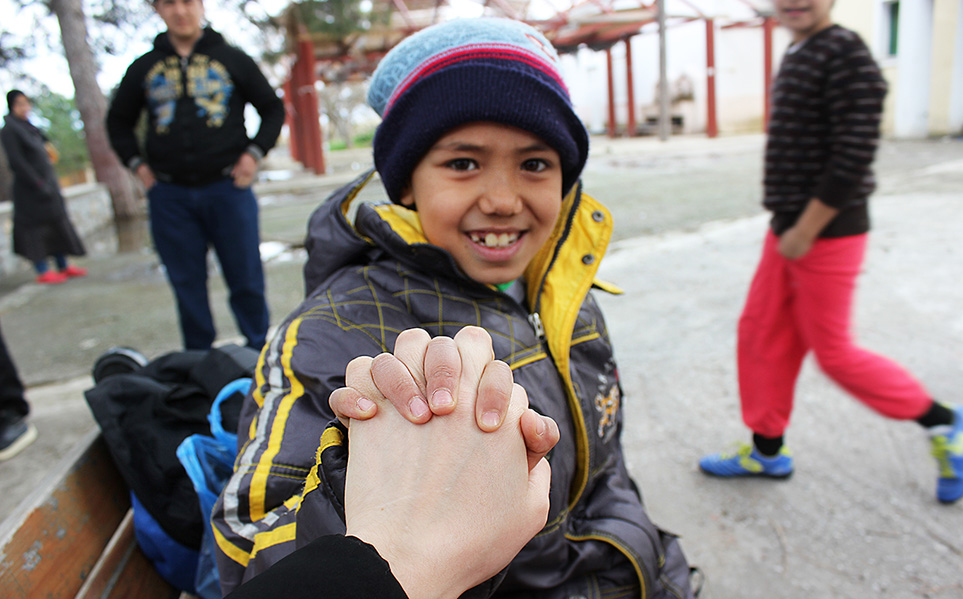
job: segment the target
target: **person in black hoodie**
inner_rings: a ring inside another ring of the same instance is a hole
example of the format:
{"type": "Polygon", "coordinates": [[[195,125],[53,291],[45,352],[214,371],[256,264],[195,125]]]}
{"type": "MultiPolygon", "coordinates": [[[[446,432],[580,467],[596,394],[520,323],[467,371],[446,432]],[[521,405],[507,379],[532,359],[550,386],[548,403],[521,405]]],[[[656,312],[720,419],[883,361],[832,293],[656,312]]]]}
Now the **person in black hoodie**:
{"type": "Polygon", "coordinates": [[[203,25],[204,9],[202,0],[155,0],[153,6],[168,28],[155,39],[154,49],[133,62],[118,87],[107,116],[107,130],[114,150],[147,189],[152,237],[176,296],[184,346],[188,349],[208,349],[216,335],[208,300],[206,251],[213,245],[230,292],[230,304],[238,326],[249,346],[259,349],[263,345],[269,322],[260,257],[257,201],[251,188],[260,161],[275,143],[284,120],[284,106],[253,60],[240,50],[228,44],[219,33],[203,25]],[[262,119],[254,139],[249,138],[244,123],[245,104],[252,104],[262,119]],[[142,152],[134,132],[143,108],[148,112],[146,146],[142,152]]]}

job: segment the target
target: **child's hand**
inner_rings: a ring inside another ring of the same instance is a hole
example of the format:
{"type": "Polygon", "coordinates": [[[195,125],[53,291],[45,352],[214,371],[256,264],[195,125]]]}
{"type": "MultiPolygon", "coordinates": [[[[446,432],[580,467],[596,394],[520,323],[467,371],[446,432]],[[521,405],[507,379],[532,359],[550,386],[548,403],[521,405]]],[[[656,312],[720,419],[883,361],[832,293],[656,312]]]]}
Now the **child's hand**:
{"type": "MultiPolygon", "coordinates": [[[[501,426],[508,409],[514,385],[510,368],[503,362],[494,360],[489,333],[478,327],[464,327],[453,339],[446,337],[431,338],[424,329],[410,329],[401,333],[396,342],[394,354],[382,354],[374,358],[360,357],[349,363],[346,373],[346,387],[334,391],[329,398],[329,404],[336,416],[348,427],[351,419],[366,420],[378,413],[378,405],[389,403],[410,422],[417,424],[428,422],[432,416],[450,414],[461,401],[473,403],[477,426],[483,431],[493,432],[501,426]]],[[[521,417],[521,427],[532,467],[557,444],[559,436],[557,424],[551,419],[528,409],[521,417]]]]}
{"type": "MultiPolygon", "coordinates": [[[[425,423],[434,415],[444,415],[454,410],[459,384],[463,369],[471,372],[483,370],[490,363],[492,368],[511,371],[505,363],[493,361],[490,335],[479,327],[464,327],[453,339],[446,337],[431,338],[425,330],[416,328],[404,331],[398,336],[393,354],[382,354],[374,358],[363,356],[350,361],[346,373],[346,387],[334,391],[329,398],[329,404],[337,417],[347,426],[349,419],[361,420],[371,418],[377,411],[375,399],[388,400],[400,414],[413,423],[425,423]]],[[[510,388],[492,390],[486,386],[484,394],[476,404],[479,428],[489,431],[497,429],[507,408],[510,388]]],[[[473,396],[476,389],[465,389],[473,396]]]]}
{"type": "MultiPolygon", "coordinates": [[[[422,598],[455,597],[499,572],[546,523],[549,505],[550,466],[540,455],[534,462],[521,432],[527,428],[542,428],[540,437],[558,440],[558,431],[553,422],[528,409],[528,399],[521,386],[512,384],[510,369],[494,366],[489,353],[485,364],[482,340],[477,328],[463,337],[460,333],[454,340],[464,362],[454,388],[455,403],[450,413],[434,417],[424,424],[413,425],[369,389],[364,389],[382,409],[377,418],[352,422],[349,431],[349,452],[345,493],[346,532],[375,546],[409,596],[422,598]],[[505,423],[495,432],[484,432],[477,425],[479,411],[474,402],[492,391],[510,390],[510,402],[499,418],[505,423]]],[[[381,378],[374,374],[362,385],[363,389],[381,378]]],[[[408,393],[410,380],[396,390],[408,393]]]]}
{"type": "Polygon", "coordinates": [[[795,226],[788,229],[779,237],[778,250],[781,255],[790,260],[796,260],[805,256],[811,249],[815,239],[813,236],[798,227],[795,226]]]}

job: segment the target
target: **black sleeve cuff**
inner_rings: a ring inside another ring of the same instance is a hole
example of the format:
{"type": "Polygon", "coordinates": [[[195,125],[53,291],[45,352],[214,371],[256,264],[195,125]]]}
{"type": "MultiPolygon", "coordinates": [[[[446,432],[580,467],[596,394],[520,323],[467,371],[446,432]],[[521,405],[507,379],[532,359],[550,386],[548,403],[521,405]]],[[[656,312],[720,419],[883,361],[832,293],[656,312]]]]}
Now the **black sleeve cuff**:
{"type": "Polygon", "coordinates": [[[227,599],[270,599],[278,596],[287,599],[408,599],[403,589],[391,573],[389,565],[377,552],[375,548],[354,537],[337,535],[327,535],[314,540],[272,566],[267,570],[242,585],[229,595],[227,599]]]}

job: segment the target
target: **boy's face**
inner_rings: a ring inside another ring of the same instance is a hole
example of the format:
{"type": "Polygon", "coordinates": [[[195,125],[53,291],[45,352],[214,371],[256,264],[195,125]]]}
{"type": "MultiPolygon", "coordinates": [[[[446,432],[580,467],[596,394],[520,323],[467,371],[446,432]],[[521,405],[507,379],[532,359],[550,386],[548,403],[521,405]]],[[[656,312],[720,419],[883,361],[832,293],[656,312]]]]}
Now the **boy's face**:
{"type": "Polygon", "coordinates": [[[830,26],[832,22],[830,13],[835,0],[774,0],[774,5],[779,23],[793,32],[793,41],[800,41],[830,26]]]}
{"type": "Polygon", "coordinates": [[[429,242],[448,251],[467,275],[478,282],[489,284],[506,283],[517,279],[550,236],[560,212],[562,200],[562,171],[558,153],[535,135],[514,127],[490,122],[465,124],[441,136],[412,172],[411,183],[402,195],[401,204],[417,208],[425,235],[429,242]]]}
{"type": "Polygon", "coordinates": [[[168,35],[176,39],[188,41],[196,41],[202,35],[202,23],[204,15],[204,8],[202,0],[155,0],[154,9],[162,19],[167,27],[168,35]]]}

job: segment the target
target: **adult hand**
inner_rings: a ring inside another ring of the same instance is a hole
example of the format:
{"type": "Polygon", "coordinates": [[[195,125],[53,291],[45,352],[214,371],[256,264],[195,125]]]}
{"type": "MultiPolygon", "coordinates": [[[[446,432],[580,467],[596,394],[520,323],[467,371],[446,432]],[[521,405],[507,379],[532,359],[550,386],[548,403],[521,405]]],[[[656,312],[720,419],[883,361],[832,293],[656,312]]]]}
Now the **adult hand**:
{"type": "Polygon", "coordinates": [[[779,239],[778,246],[778,250],[781,255],[790,260],[796,260],[805,256],[811,249],[815,239],[814,237],[801,229],[796,225],[783,232],[779,239]]]}
{"type": "Polygon", "coordinates": [[[146,163],[142,163],[136,168],[135,174],[143,186],[145,191],[153,187],[156,182],[155,176],[150,167],[146,163]]]}
{"type": "Polygon", "coordinates": [[[459,383],[454,387],[456,400],[450,413],[434,417],[421,425],[413,425],[381,398],[373,400],[383,408],[377,418],[351,422],[345,496],[346,532],[376,547],[410,598],[454,598],[498,573],[547,522],[550,466],[541,456],[532,468],[521,431],[526,413],[534,425],[547,423],[528,408],[527,396],[520,386],[511,384],[510,371],[479,359],[485,350],[477,352],[478,330],[453,341],[467,345],[459,383]],[[500,428],[490,433],[478,428],[474,398],[468,391],[474,385],[479,399],[489,391],[510,389],[511,398],[500,428]]]}
{"type": "Polygon", "coordinates": [[[257,173],[258,165],[257,160],[250,154],[244,151],[239,158],[232,169],[231,174],[235,186],[239,188],[246,188],[251,186],[257,173]]]}
{"type": "MultiPolygon", "coordinates": [[[[480,327],[465,327],[452,338],[431,336],[422,329],[410,329],[402,332],[397,339],[393,354],[382,354],[374,358],[360,357],[349,363],[346,374],[346,387],[334,391],[329,398],[329,406],[345,426],[350,426],[350,420],[366,420],[378,413],[378,404],[387,402],[412,423],[423,424],[436,415],[450,414],[459,401],[473,401],[477,427],[490,433],[501,426],[508,408],[513,386],[510,366],[494,359],[490,335],[480,327]]],[[[557,443],[559,436],[557,424],[551,419],[528,409],[521,419],[521,427],[532,467],[557,443]]]]}

